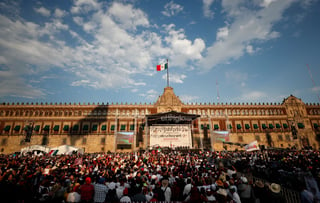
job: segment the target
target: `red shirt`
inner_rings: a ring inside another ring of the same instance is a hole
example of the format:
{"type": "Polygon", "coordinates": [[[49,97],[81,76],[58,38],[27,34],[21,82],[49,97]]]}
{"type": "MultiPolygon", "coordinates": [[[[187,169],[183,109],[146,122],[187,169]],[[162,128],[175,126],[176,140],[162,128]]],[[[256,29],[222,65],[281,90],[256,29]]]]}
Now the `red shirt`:
{"type": "Polygon", "coordinates": [[[81,200],[83,200],[88,201],[93,200],[94,190],[94,186],[91,184],[85,184],[80,187],[81,200]]]}

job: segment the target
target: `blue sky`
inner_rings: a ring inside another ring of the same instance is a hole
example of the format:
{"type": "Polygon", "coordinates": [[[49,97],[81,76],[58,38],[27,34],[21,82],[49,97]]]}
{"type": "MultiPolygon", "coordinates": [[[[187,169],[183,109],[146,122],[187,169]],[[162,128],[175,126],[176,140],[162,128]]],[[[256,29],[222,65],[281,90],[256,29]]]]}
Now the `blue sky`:
{"type": "Polygon", "coordinates": [[[291,94],[308,103],[319,103],[320,83],[320,0],[176,0],[172,1],[136,0],[103,1],[93,0],[37,1],[27,0],[1,0],[0,8],[0,102],[103,102],[154,103],[167,85],[166,71],[156,72],[156,65],[169,60],[170,85],[184,103],[199,102],[281,102],[291,94]]]}

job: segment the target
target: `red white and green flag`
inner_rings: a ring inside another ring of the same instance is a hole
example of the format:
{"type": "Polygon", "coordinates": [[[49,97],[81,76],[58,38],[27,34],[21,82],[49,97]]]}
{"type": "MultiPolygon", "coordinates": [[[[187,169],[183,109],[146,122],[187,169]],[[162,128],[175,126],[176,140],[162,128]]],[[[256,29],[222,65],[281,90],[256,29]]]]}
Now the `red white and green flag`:
{"type": "Polygon", "coordinates": [[[164,64],[160,64],[156,66],[156,70],[158,71],[162,71],[168,69],[168,63],[162,63],[164,64]]]}

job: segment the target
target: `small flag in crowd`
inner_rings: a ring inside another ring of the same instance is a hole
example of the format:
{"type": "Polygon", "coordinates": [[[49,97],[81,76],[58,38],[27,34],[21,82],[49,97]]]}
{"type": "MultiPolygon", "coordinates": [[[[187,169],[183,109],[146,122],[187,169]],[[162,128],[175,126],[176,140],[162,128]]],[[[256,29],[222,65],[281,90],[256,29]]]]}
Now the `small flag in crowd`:
{"type": "Polygon", "coordinates": [[[164,63],[156,66],[157,71],[162,71],[167,69],[168,67],[168,63],[164,63]]]}

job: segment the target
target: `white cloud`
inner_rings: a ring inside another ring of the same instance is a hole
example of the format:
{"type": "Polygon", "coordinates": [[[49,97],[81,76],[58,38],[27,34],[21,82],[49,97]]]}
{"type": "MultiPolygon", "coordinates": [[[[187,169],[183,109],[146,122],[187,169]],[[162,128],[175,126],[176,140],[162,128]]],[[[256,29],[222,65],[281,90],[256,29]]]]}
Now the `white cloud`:
{"type": "Polygon", "coordinates": [[[74,4],[71,9],[71,13],[76,14],[83,13],[87,14],[88,12],[93,11],[99,10],[99,9],[101,5],[95,0],[74,0],[74,4]]]}
{"type": "Polygon", "coordinates": [[[268,7],[271,3],[278,1],[276,0],[263,0],[260,5],[260,6],[264,7],[268,7]]]}
{"type": "Polygon", "coordinates": [[[123,3],[114,2],[110,8],[109,7],[108,13],[113,17],[114,21],[121,25],[122,28],[126,29],[135,30],[137,26],[142,26],[147,27],[149,26],[149,22],[146,15],[142,10],[138,9],[134,9],[132,5],[128,4],[129,5],[121,4],[123,3]]]}
{"type": "Polygon", "coordinates": [[[56,8],[54,12],[54,16],[58,18],[64,17],[67,13],[67,12],[58,8],[56,8]]]}
{"type": "Polygon", "coordinates": [[[44,16],[49,17],[51,14],[50,10],[47,9],[43,7],[38,7],[40,8],[34,8],[35,11],[40,14],[44,16]]]}
{"type": "Polygon", "coordinates": [[[218,30],[216,39],[219,40],[223,40],[227,38],[229,34],[229,30],[228,27],[222,27],[224,28],[219,28],[218,30]]]}
{"type": "Polygon", "coordinates": [[[43,97],[46,95],[42,89],[38,88],[26,83],[25,79],[24,79],[20,77],[15,73],[11,71],[0,71],[0,87],[1,85],[0,92],[0,97],[9,96],[21,97],[34,99],[35,98],[43,97]]]}
{"type": "Polygon", "coordinates": [[[214,17],[214,13],[210,8],[214,1],[215,0],[203,0],[203,12],[204,16],[208,18],[212,18],[214,17]]]}
{"type": "MultiPolygon", "coordinates": [[[[172,72],[169,76],[169,82],[172,83],[177,83],[181,84],[185,81],[183,81],[187,76],[183,74],[177,74],[173,73],[172,75],[172,72]]],[[[167,78],[167,74],[165,74],[162,76],[163,77],[161,78],[166,80],[167,78]]]]}
{"type": "Polygon", "coordinates": [[[246,49],[247,53],[252,54],[254,53],[253,46],[251,45],[247,45],[246,49]]]}
{"type": "Polygon", "coordinates": [[[183,10],[183,6],[180,5],[175,3],[172,1],[171,1],[164,6],[164,11],[162,11],[162,14],[169,17],[172,16],[176,15],[183,10]]]}
{"type": "Polygon", "coordinates": [[[185,67],[188,60],[198,60],[202,58],[202,52],[205,48],[205,44],[203,40],[200,38],[196,38],[193,42],[187,39],[187,38],[184,33],[184,29],[175,30],[175,25],[171,24],[165,26],[165,29],[168,34],[169,35],[164,38],[165,42],[169,45],[171,54],[170,52],[169,54],[171,59],[170,62],[176,66],[180,66],[185,67]]]}
{"type": "Polygon", "coordinates": [[[225,28],[217,30],[217,36],[218,40],[208,47],[205,55],[200,62],[200,67],[205,70],[209,70],[219,64],[228,63],[232,60],[236,60],[245,53],[247,45],[256,42],[264,42],[279,37],[280,33],[274,30],[274,25],[278,22],[282,20],[284,11],[296,0],[286,0],[276,1],[269,4],[268,7],[264,7],[259,9],[254,9],[248,6],[248,2],[242,1],[231,1],[223,0],[222,5],[224,13],[228,16],[228,33],[225,28]]]}

